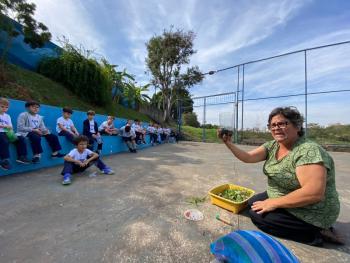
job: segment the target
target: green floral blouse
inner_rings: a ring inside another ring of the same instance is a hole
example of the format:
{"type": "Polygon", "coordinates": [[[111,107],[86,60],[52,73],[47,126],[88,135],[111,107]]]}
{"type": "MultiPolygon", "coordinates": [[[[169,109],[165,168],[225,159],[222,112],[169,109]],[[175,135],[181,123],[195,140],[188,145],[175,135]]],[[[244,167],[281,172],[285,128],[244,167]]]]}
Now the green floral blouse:
{"type": "Polygon", "coordinates": [[[295,208],[287,208],[286,210],[298,218],[306,222],[321,228],[328,228],[335,223],[340,211],[340,205],[338,195],[335,184],[335,171],[333,159],[320,145],[301,136],[295,144],[287,156],[279,160],[276,159],[276,153],[279,148],[278,142],[272,140],[263,144],[267,153],[267,157],[263,169],[264,174],[268,177],[268,184],[267,193],[270,198],[276,198],[285,195],[301,187],[296,175],[296,167],[311,164],[321,163],[327,168],[327,178],[325,196],[323,200],[317,203],[295,208]]]}

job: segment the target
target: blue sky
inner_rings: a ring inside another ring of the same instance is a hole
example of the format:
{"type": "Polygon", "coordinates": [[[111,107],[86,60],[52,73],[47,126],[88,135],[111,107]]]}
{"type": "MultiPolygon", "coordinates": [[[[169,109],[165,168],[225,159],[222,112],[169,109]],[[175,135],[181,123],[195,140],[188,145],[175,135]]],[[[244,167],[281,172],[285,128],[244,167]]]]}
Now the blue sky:
{"type": "MultiPolygon", "coordinates": [[[[59,0],[32,0],[37,6],[36,18],[47,25],[52,33],[54,42],[64,35],[74,44],[81,44],[88,49],[94,49],[98,55],[106,57],[110,62],[135,75],[138,82],[146,84],[149,80],[149,76],[145,74],[146,43],[152,36],[160,34],[172,25],[176,28],[194,31],[197,36],[193,44],[197,52],[191,60],[191,65],[198,65],[203,72],[222,68],[252,60],[309,47],[350,40],[350,1],[345,0],[323,1],[308,1],[276,0],[272,1],[190,0],[163,1],[159,0],[59,0]]],[[[304,88],[304,66],[303,53],[279,59],[247,66],[245,70],[245,98],[301,93],[304,88]]],[[[310,91],[349,89],[350,77],[350,45],[309,52],[308,57],[308,75],[310,91]]],[[[316,122],[325,125],[336,123],[350,124],[349,92],[345,93],[309,96],[308,122],[316,122]]],[[[265,127],[267,115],[274,107],[282,105],[296,105],[304,114],[304,97],[299,97],[247,102],[244,106],[244,115],[245,127],[265,127]]],[[[234,69],[206,77],[202,84],[190,89],[194,97],[232,91],[236,89],[237,74],[234,69]]],[[[232,105],[208,107],[207,122],[218,123],[220,113],[232,111],[232,105]]],[[[201,122],[203,109],[195,108],[201,122]]]]}

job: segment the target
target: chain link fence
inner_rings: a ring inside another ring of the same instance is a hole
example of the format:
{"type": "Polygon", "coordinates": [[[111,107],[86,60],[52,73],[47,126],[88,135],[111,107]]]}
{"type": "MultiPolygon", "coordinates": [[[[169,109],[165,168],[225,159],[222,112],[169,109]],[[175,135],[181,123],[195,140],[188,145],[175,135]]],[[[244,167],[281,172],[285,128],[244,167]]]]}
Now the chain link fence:
{"type": "MultiPolygon", "coordinates": [[[[206,75],[214,75],[216,81],[220,81],[220,73],[228,72],[232,77],[232,88],[230,92],[201,96],[192,98],[194,111],[197,115],[202,129],[202,142],[207,141],[207,129],[227,126],[234,131],[234,142],[246,142],[255,140],[257,144],[270,138],[266,126],[268,116],[272,109],[281,106],[296,106],[303,115],[305,120],[304,125],[306,136],[311,137],[315,136],[315,129],[323,126],[335,126],[349,122],[350,108],[345,98],[350,95],[350,41],[346,41],[329,45],[310,48],[243,63],[230,67],[206,73],[206,75]]],[[[344,136],[333,131],[329,133],[334,136],[334,140],[328,140],[328,143],[350,145],[350,136],[344,136]]],[[[185,110],[180,100],[178,111],[178,122],[180,132],[182,123],[181,113],[185,110]]],[[[205,81],[209,81],[214,76],[209,76],[205,81]]],[[[343,125],[349,129],[350,125],[343,125]]]]}

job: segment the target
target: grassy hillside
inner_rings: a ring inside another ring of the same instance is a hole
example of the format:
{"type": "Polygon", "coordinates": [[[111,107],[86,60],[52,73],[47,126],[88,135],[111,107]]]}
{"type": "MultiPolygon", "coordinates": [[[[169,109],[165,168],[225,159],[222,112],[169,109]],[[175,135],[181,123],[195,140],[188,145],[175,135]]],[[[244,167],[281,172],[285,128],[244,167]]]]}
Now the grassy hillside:
{"type": "MultiPolygon", "coordinates": [[[[317,142],[329,149],[333,148],[333,150],[340,148],[337,146],[345,146],[348,152],[350,145],[350,125],[337,125],[324,128],[310,128],[308,131],[308,138],[317,142]],[[329,146],[334,145],[334,148],[329,146]]],[[[243,144],[261,145],[263,142],[267,141],[272,140],[272,135],[268,132],[262,132],[244,131],[242,140],[243,144]]],[[[182,131],[184,135],[185,140],[196,141],[201,142],[203,137],[202,133],[203,129],[201,128],[196,128],[189,126],[183,126],[182,131]]],[[[206,142],[220,142],[216,134],[216,129],[206,129],[206,142]]],[[[240,139],[241,137],[240,133],[239,135],[240,139]]]]}
{"type": "MultiPolygon", "coordinates": [[[[202,136],[203,129],[201,128],[196,128],[189,126],[182,126],[181,128],[183,133],[186,140],[195,141],[202,141],[203,135],[202,136]]],[[[206,129],[206,142],[215,142],[217,143],[221,141],[217,138],[216,132],[216,129],[206,129]]]]}
{"type": "Polygon", "coordinates": [[[62,85],[34,72],[23,69],[14,65],[8,65],[6,71],[8,82],[5,86],[0,88],[0,96],[2,96],[15,99],[24,100],[34,99],[44,104],[63,107],[64,106],[69,106],[77,110],[86,111],[93,108],[97,113],[115,115],[121,118],[133,119],[137,118],[143,121],[150,121],[149,117],[145,115],[130,109],[128,109],[118,104],[111,105],[106,107],[98,107],[85,102],[71,92],[62,85]]]}

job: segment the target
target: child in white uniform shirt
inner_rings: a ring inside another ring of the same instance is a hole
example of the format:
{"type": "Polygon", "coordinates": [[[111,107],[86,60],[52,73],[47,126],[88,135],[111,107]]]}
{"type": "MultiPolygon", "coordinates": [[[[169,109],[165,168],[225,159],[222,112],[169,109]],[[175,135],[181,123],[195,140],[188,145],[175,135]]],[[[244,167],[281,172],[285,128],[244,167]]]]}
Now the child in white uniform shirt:
{"type": "Polygon", "coordinates": [[[133,124],[132,127],[134,129],[136,136],[136,143],[138,144],[142,144],[140,143],[146,144],[145,139],[145,134],[142,127],[141,128],[140,121],[137,119],[135,119],[133,124]]]}
{"type": "Polygon", "coordinates": [[[119,129],[115,128],[114,123],[115,117],[113,116],[108,116],[107,119],[107,121],[105,121],[100,125],[98,129],[101,135],[116,135],[118,134],[118,130],[119,129]]]}
{"type": "MultiPolygon", "coordinates": [[[[11,118],[6,112],[7,112],[10,104],[8,100],[4,98],[0,98],[0,167],[5,170],[11,169],[10,161],[9,160],[10,156],[9,149],[9,139],[7,135],[7,131],[13,130],[11,118]]],[[[14,142],[16,146],[17,150],[17,157],[16,162],[21,163],[27,164],[31,163],[26,159],[27,153],[25,139],[21,136],[17,136],[17,140],[14,142]]]]}
{"type": "Polygon", "coordinates": [[[153,146],[156,142],[157,144],[157,128],[154,126],[157,124],[153,124],[151,122],[147,129],[148,132],[150,136],[151,145],[153,146]]]}
{"type": "Polygon", "coordinates": [[[69,107],[65,107],[61,110],[63,111],[63,116],[57,119],[57,123],[56,130],[59,136],[64,136],[72,143],[74,142],[74,138],[79,135],[79,134],[76,128],[75,127],[73,122],[70,117],[73,113],[72,109],[68,108],[69,107]]]}
{"type": "Polygon", "coordinates": [[[135,153],[137,152],[136,147],[136,145],[135,141],[136,135],[133,129],[132,129],[130,125],[126,125],[120,128],[120,135],[121,135],[123,140],[126,144],[128,147],[130,152],[135,153]]]}
{"type": "Polygon", "coordinates": [[[71,184],[72,174],[75,173],[84,171],[88,168],[93,164],[97,166],[104,174],[111,174],[115,173],[106,165],[99,159],[99,155],[97,153],[93,152],[87,148],[89,140],[86,136],[82,135],[75,138],[76,148],[70,151],[64,158],[65,162],[64,163],[64,167],[61,173],[63,175],[63,179],[62,184],[67,185],[71,184]]]}

